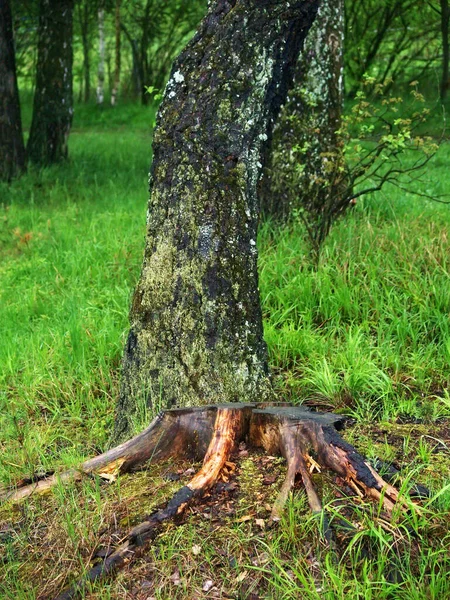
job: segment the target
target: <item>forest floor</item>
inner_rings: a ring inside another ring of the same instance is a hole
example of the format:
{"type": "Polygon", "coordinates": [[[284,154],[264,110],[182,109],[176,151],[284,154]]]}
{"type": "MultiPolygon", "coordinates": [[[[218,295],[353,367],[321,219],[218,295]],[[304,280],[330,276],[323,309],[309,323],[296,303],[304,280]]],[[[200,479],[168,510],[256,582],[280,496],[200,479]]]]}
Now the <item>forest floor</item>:
{"type": "MultiPolygon", "coordinates": [[[[333,230],[324,247],[318,270],[312,269],[299,224],[281,228],[264,222],[259,237],[261,289],[267,343],[279,398],[345,414],[351,417],[342,435],[371,460],[381,459],[400,468],[405,488],[417,481],[431,490],[420,514],[399,512],[386,524],[380,507],[357,499],[348,500],[338,495],[332,477],[315,478],[331,521],[343,517],[357,527],[355,533],[338,532],[336,549],[327,549],[300,486],[290,498],[284,517],[276,527],[269,527],[269,510],[284,477],[283,460],[252,453],[242,446],[232,461],[237,465],[229,480],[211,492],[204,505],[192,505],[180,523],[167,525],[146,554],[112,580],[96,584],[86,599],[248,598],[305,599],[383,598],[411,600],[450,598],[450,207],[417,198],[391,187],[361,202],[333,230]]],[[[71,162],[29,174],[0,191],[0,484],[6,486],[76,465],[107,447],[112,424],[130,297],[139,272],[143,248],[153,109],[124,105],[116,109],[79,106],[70,140],[71,162]]],[[[51,598],[96,561],[134,525],[188,481],[195,465],[166,463],[123,477],[110,484],[94,478],[56,489],[51,494],[0,508],[0,598],[17,599],[51,598]]],[[[428,166],[426,191],[434,196],[450,191],[450,144],[446,141],[428,166]]],[[[135,431],[148,423],[153,414],[143,406],[135,431]]]]}

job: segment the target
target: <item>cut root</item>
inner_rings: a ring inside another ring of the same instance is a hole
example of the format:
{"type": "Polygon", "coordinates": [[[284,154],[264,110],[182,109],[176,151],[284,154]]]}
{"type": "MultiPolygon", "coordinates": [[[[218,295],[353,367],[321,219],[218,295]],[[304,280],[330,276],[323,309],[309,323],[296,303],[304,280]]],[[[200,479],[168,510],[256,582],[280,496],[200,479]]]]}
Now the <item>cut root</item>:
{"type": "Polygon", "coordinates": [[[304,408],[281,405],[228,404],[197,408],[176,409],[162,412],[145,431],[125,443],[83,463],[80,467],[4,494],[2,500],[17,501],[36,493],[45,493],[58,483],[94,475],[110,479],[147,463],[175,457],[198,460],[203,457],[203,465],[186,486],[177,491],[164,508],[155,512],[146,520],[130,530],[117,548],[70,588],[59,595],[57,600],[65,600],[76,597],[87,584],[116,571],[142,552],[144,548],[159,532],[163,523],[180,515],[193,500],[201,497],[220,480],[227,480],[235,468],[229,457],[242,440],[254,448],[260,448],[272,455],[283,455],[287,463],[287,473],[272,510],[272,520],[279,520],[297,476],[301,478],[311,511],[321,517],[325,540],[329,543],[333,537],[311,476],[312,470],[330,469],[361,498],[366,497],[375,500],[389,519],[395,505],[409,509],[415,505],[400,496],[396,488],[384,481],[380,476],[353,447],[342,439],[336,429],[344,418],[330,413],[316,413],[304,408]]]}

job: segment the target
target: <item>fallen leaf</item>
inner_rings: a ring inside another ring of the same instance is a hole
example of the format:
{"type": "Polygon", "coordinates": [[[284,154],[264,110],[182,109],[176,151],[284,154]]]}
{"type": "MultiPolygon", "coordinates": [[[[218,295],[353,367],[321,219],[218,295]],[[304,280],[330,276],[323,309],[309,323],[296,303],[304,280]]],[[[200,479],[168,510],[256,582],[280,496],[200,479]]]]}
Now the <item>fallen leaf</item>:
{"type": "Polygon", "coordinates": [[[265,529],[265,523],[264,519],[255,519],[256,526],[257,524],[261,529],[265,529]]]}
{"type": "Polygon", "coordinates": [[[211,579],[207,579],[203,584],[202,589],[202,591],[207,592],[215,585],[211,579]]]}
{"type": "Polygon", "coordinates": [[[245,570],[239,574],[236,579],[236,583],[241,583],[245,578],[246,580],[247,574],[248,576],[248,571],[245,570]]]}
{"type": "Polygon", "coordinates": [[[236,522],[246,522],[252,519],[252,515],[245,515],[236,520],[238,521],[236,522]]]}
{"type": "Polygon", "coordinates": [[[277,475],[274,475],[270,476],[266,476],[263,480],[263,484],[267,486],[267,485],[271,485],[277,481],[278,477],[277,475]]]}
{"type": "Polygon", "coordinates": [[[172,582],[174,585],[178,586],[181,584],[181,580],[179,571],[178,569],[174,571],[170,578],[172,582]]]}

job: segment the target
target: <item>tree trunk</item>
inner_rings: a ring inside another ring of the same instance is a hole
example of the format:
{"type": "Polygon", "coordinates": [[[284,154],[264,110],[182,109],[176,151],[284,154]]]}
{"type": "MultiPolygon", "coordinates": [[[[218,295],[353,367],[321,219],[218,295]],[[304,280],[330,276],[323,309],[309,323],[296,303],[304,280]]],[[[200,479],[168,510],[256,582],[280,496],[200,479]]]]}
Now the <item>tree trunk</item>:
{"type": "Polygon", "coordinates": [[[154,136],[147,237],[142,271],[134,296],[130,314],[131,326],[124,353],[121,391],[117,409],[115,440],[122,439],[132,431],[133,418],[144,405],[180,406],[239,401],[261,401],[271,396],[258,290],[256,237],[259,212],[257,184],[261,171],[262,152],[281,104],[285,98],[295,63],[303,41],[316,13],[317,2],[313,0],[288,2],[247,0],[234,1],[218,0],[212,4],[197,34],[175,62],[159,112],[154,136]]]}
{"type": "Polygon", "coordinates": [[[116,105],[119,88],[120,80],[121,58],[121,19],[120,14],[121,0],[116,0],[115,21],[115,64],[114,83],[112,92],[111,97],[111,105],[116,105]]]}
{"type": "Polygon", "coordinates": [[[344,94],[343,79],[344,1],[324,0],[320,6],[317,18],[306,41],[305,46],[296,67],[294,85],[282,110],[274,132],[271,160],[268,170],[261,184],[262,206],[263,212],[277,217],[286,218],[296,209],[304,213],[313,229],[319,227],[321,219],[326,218],[329,208],[339,194],[340,178],[336,178],[335,167],[342,167],[340,142],[336,132],[340,128],[344,94]]]}
{"type": "Polygon", "coordinates": [[[132,36],[128,30],[122,22],[121,25],[121,29],[124,33],[130,44],[132,55],[132,73],[131,77],[132,89],[132,96],[136,101],[139,97],[141,92],[142,84],[139,65],[140,61],[139,56],[139,52],[137,42],[132,36]]]}
{"type": "Polygon", "coordinates": [[[141,84],[141,102],[144,106],[148,104],[148,95],[146,91],[146,87],[149,83],[148,78],[148,49],[150,38],[150,26],[151,28],[150,16],[151,0],[147,0],[143,17],[142,32],[140,47],[140,61],[139,65],[141,84]]]}
{"type": "Polygon", "coordinates": [[[450,82],[450,74],[449,70],[450,60],[449,32],[450,12],[449,4],[448,0],[440,0],[441,14],[442,49],[443,53],[441,91],[441,101],[443,102],[446,97],[450,82]]]}
{"type": "Polygon", "coordinates": [[[80,24],[82,44],[83,54],[83,67],[84,89],[84,102],[88,102],[90,98],[90,59],[89,28],[89,7],[88,0],[86,0],[83,5],[79,7],[80,24]]]}
{"type": "Polygon", "coordinates": [[[73,114],[72,69],[73,58],[72,45],[72,36],[73,0],[40,0],[40,9],[38,39],[38,58],[32,122],[27,149],[29,160],[36,164],[43,165],[57,162],[68,157],[68,140],[73,114]]]}
{"type": "Polygon", "coordinates": [[[17,83],[12,18],[9,0],[3,0],[0,4],[0,125],[0,180],[8,181],[13,177],[21,173],[25,168],[25,152],[23,140],[18,87],[17,83]]]}
{"type": "Polygon", "coordinates": [[[104,8],[101,6],[98,11],[98,22],[99,44],[99,55],[98,72],[97,97],[97,104],[103,104],[104,100],[104,91],[105,69],[105,48],[104,25],[104,8]]]}

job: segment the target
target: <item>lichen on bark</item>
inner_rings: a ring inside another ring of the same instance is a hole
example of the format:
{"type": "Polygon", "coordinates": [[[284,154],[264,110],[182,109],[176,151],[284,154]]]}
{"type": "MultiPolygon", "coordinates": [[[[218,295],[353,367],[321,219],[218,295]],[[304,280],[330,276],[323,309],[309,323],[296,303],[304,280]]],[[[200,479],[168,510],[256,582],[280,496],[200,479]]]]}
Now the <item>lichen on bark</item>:
{"type": "Polygon", "coordinates": [[[72,69],[73,58],[72,43],[73,8],[75,0],[40,0],[38,38],[38,51],[35,92],[33,106],[33,114],[27,150],[29,160],[38,165],[50,164],[68,158],[68,140],[73,114],[72,69]]]}
{"type": "Polygon", "coordinates": [[[154,137],[146,245],[141,275],[135,291],[130,314],[131,326],[124,353],[122,381],[114,436],[116,441],[129,434],[139,403],[164,407],[239,401],[261,401],[271,396],[259,298],[256,242],[259,207],[257,184],[260,175],[263,149],[288,88],[293,66],[318,7],[315,0],[283,2],[276,0],[219,0],[211,4],[198,32],[174,64],[158,116],[154,137]]]}

